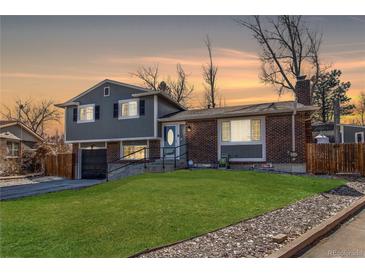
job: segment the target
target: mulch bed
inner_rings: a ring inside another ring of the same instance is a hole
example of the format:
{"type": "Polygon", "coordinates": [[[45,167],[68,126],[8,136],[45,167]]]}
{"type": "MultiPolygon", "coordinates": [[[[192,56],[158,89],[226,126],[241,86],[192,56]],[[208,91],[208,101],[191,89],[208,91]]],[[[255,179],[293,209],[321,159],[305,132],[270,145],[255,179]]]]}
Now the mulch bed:
{"type": "Polygon", "coordinates": [[[233,257],[265,257],[276,251],[288,243],[337,213],[348,206],[356,200],[365,195],[365,179],[358,179],[347,183],[347,184],[334,190],[311,197],[288,206],[239,223],[202,236],[173,245],[138,255],[140,257],[233,257]],[[287,235],[287,240],[279,244],[273,241],[272,237],[278,234],[283,234],[287,235]]]}

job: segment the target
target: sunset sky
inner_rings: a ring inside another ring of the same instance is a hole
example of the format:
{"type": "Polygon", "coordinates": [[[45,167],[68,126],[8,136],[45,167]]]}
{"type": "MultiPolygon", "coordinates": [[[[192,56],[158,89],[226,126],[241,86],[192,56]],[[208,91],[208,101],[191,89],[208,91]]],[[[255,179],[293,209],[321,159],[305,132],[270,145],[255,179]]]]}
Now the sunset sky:
{"type": "MultiPolygon", "coordinates": [[[[174,76],[177,63],[181,63],[186,72],[190,73],[189,79],[195,86],[194,104],[198,105],[201,100],[202,84],[201,67],[207,60],[207,53],[203,42],[205,35],[209,35],[214,48],[214,61],[219,66],[218,77],[218,87],[227,105],[233,105],[278,100],[279,98],[272,87],[263,85],[258,78],[260,64],[257,56],[258,48],[249,31],[237,25],[231,16],[61,16],[2,16],[1,23],[1,103],[11,104],[15,98],[51,98],[58,103],[67,100],[106,78],[139,85],[139,81],[130,75],[141,65],[159,64],[161,77],[166,79],[168,75],[174,76]]],[[[311,16],[304,18],[313,29],[323,32],[323,40],[321,55],[325,63],[343,71],[342,81],[351,81],[352,85],[349,95],[355,99],[361,91],[365,91],[365,16],[311,16]]],[[[288,93],[279,100],[292,99],[288,93]]]]}

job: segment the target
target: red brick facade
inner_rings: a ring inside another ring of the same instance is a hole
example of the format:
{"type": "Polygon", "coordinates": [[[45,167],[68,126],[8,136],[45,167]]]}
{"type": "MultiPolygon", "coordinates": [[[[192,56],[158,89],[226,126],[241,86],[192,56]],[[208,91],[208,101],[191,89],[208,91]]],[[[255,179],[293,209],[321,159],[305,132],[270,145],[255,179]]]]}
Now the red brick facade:
{"type": "Polygon", "coordinates": [[[270,163],[288,163],[292,162],[297,163],[305,163],[305,147],[307,136],[311,133],[310,120],[308,123],[308,115],[304,113],[297,113],[295,121],[295,127],[296,153],[298,154],[294,162],[290,156],[290,152],[292,149],[292,114],[280,115],[272,115],[266,117],[266,161],[270,163]]]}
{"type": "Polygon", "coordinates": [[[298,103],[300,103],[304,105],[311,105],[311,99],[310,84],[310,80],[306,80],[304,79],[302,80],[298,80],[296,83],[295,87],[295,91],[298,103]]]}
{"type": "Polygon", "coordinates": [[[218,160],[217,157],[218,135],[217,130],[217,120],[215,119],[213,120],[187,121],[186,128],[189,129],[186,133],[186,138],[188,145],[188,155],[190,161],[191,159],[194,163],[205,164],[216,164],[218,160]]]}
{"type": "MultiPolygon", "coordinates": [[[[308,113],[297,113],[295,122],[296,126],[295,133],[297,158],[293,161],[290,156],[290,152],[292,149],[292,114],[271,115],[265,117],[266,129],[266,162],[271,163],[305,163],[305,151],[306,143],[311,141],[311,134],[310,117],[308,113]]],[[[188,121],[185,126],[190,129],[186,133],[189,150],[188,151],[190,160],[197,164],[214,164],[218,162],[217,151],[218,143],[217,120],[203,120],[199,121],[188,121]]]]}
{"type": "Polygon", "coordinates": [[[107,142],[107,162],[110,162],[118,160],[120,157],[120,142],[118,141],[114,142],[107,142]]]}
{"type": "Polygon", "coordinates": [[[160,158],[160,140],[149,140],[149,158],[153,159],[157,159],[160,158]]]}

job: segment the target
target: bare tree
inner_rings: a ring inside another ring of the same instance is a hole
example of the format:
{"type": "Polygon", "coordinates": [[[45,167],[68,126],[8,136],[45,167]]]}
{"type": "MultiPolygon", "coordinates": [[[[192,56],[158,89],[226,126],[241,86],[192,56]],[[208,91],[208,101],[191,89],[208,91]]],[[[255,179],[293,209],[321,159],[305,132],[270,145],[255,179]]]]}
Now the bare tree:
{"type": "Polygon", "coordinates": [[[205,65],[203,65],[203,72],[202,74],[205,85],[204,101],[206,106],[213,108],[215,108],[217,103],[217,94],[216,77],[218,69],[218,65],[217,67],[213,62],[212,47],[212,45],[208,35],[204,41],[207,48],[209,57],[209,62],[205,65]]]}
{"type": "Polygon", "coordinates": [[[177,64],[176,70],[177,74],[177,79],[175,80],[169,80],[169,85],[168,83],[169,88],[168,92],[172,98],[178,102],[179,103],[187,107],[188,107],[189,102],[188,101],[190,98],[194,89],[194,86],[189,84],[187,80],[188,76],[181,65],[182,64],[177,64]]]}
{"type": "Polygon", "coordinates": [[[44,130],[46,125],[50,122],[54,121],[59,122],[61,118],[61,114],[59,110],[55,108],[53,100],[43,100],[39,102],[35,103],[30,99],[23,100],[21,99],[17,99],[12,107],[10,107],[7,105],[3,104],[0,113],[3,118],[10,120],[19,121],[23,123],[35,132],[44,137],[44,130]]]}
{"type": "Polygon", "coordinates": [[[158,65],[154,65],[152,66],[147,67],[141,66],[139,67],[136,73],[132,73],[132,76],[136,77],[141,81],[143,86],[148,89],[154,90],[155,91],[159,90],[158,87],[160,83],[159,78],[159,69],[158,65]]]}
{"type": "Polygon", "coordinates": [[[309,74],[311,81],[315,84],[321,71],[319,53],[322,37],[323,36],[314,31],[311,31],[303,21],[301,16],[278,16],[274,18],[268,16],[264,24],[259,16],[254,16],[253,21],[249,20],[235,19],[239,24],[249,29],[262,49],[259,55],[262,65],[262,69],[260,78],[264,83],[274,85],[280,95],[286,90],[295,92],[295,83],[298,77],[304,74],[309,74]]]}
{"type": "Polygon", "coordinates": [[[356,113],[359,117],[358,122],[360,125],[365,126],[365,92],[361,92],[360,95],[359,101],[356,105],[356,110],[355,108],[356,113]]]}

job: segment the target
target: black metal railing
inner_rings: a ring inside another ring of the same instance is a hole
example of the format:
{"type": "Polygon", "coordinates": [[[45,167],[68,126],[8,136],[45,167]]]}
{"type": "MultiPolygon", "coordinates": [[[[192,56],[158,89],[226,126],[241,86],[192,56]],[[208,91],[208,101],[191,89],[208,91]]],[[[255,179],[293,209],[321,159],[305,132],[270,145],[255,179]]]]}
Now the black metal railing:
{"type": "Polygon", "coordinates": [[[174,147],[162,147],[162,153],[163,169],[165,169],[165,160],[167,155],[173,155],[174,167],[176,170],[177,164],[177,159],[182,157],[186,155],[186,164],[188,167],[188,145],[187,143],[174,147]],[[180,148],[183,148],[181,147],[185,147],[185,151],[184,153],[180,153],[180,148]],[[165,151],[166,149],[173,150],[172,152],[166,154],[165,151]],[[177,149],[179,149],[179,154],[177,154],[177,149]]]}
{"type": "Polygon", "coordinates": [[[157,149],[155,148],[145,147],[123,156],[108,163],[108,168],[106,178],[107,181],[109,181],[109,175],[113,172],[132,165],[139,164],[143,163],[146,170],[147,166],[147,163],[155,161],[161,159],[162,161],[162,167],[165,171],[165,160],[174,160],[174,169],[178,168],[177,167],[177,160],[186,155],[186,166],[189,167],[188,158],[188,143],[185,143],[178,146],[172,147],[160,147],[160,149],[162,156],[158,157],[151,157],[150,155],[151,153],[146,154],[148,150],[157,149]],[[113,169],[109,170],[109,165],[118,162],[122,161],[128,161],[123,165],[119,166],[113,169]],[[142,151],[144,151],[144,157],[141,159],[134,159],[130,157],[142,151]],[[183,153],[177,153],[177,149],[179,149],[179,152],[182,147],[185,147],[185,152],[183,153]],[[165,153],[167,150],[172,152],[165,153]],[[170,155],[174,157],[165,157],[170,155]]]}

